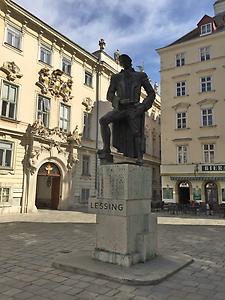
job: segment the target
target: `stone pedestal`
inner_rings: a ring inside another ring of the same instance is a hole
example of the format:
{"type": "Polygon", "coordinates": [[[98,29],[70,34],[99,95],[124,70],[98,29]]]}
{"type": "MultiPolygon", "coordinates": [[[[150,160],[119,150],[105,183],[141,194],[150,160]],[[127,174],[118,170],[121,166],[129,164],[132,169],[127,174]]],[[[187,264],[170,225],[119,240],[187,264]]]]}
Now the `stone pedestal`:
{"type": "Polygon", "coordinates": [[[152,179],[151,168],[129,164],[116,164],[112,165],[102,165],[99,169],[99,178],[98,195],[97,200],[91,200],[89,204],[89,209],[96,214],[96,247],[93,254],[94,258],[101,261],[121,265],[127,267],[140,262],[144,262],[156,256],[157,252],[157,225],[156,217],[151,214],[152,179]]]}

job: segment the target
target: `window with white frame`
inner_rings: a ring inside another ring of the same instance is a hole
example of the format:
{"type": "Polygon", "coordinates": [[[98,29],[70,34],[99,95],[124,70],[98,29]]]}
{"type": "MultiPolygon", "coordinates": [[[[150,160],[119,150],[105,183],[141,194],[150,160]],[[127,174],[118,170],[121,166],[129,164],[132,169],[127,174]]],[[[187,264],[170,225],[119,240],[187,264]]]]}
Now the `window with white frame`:
{"type": "Polygon", "coordinates": [[[91,114],[87,112],[84,112],[83,117],[83,138],[88,139],[90,138],[91,121],[91,114]]]}
{"type": "Polygon", "coordinates": [[[176,55],[176,66],[179,67],[185,65],[185,54],[184,53],[180,53],[176,55]]]}
{"type": "Polygon", "coordinates": [[[177,163],[179,164],[183,164],[187,163],[187,145],[180,145],[178,146],[177,147],[177,163]]]}
{"type": "Polygon", "coordinates": [[[200,80],[200,86],[201,92],[207,92],[212,90],[212,76],[204,76],[206,77],[201,77],[200,80]]]}
{"type": "Polygon", "coordinates": [[[91,73],[87,71],[85,71],[85,85],[90,86],[88,87],[92,87],[92,81],[93,77],[91,73]]]}
{"type": "Polygon", "coordinates": [[[201,61],[211,60],[210,59],[210,47],[202,47],[204,48],[200,48],[200,57],[201,61]]]}
{"type": "Polygon", "coordinates": [[[0,168],[12,168],[12,164],[13,150],[13,143],[2,141],[0,141],[0,168]]]}
{"type": "Polygon", "coordinates": [[[66,132],[68,132],[70,127],[70,107],[66,105],[65,105],[62,103],[60,103],[60,126],[59,126],[61,131],[66,132]]]}
{"type": "Polygon", "coordinates": [[[50,99],[41,95],[38,95],[38,104],[37,115],[37,119],[42,121],[44,126],[47,127],[49,126],[49,122],[50,104],[50,99]]]}
{"type": "Polygon", "coordinates": [[[178,112],[180,113],[176,113],[176,128],[178,129],[182,129],[187,128],[187,113],[185,112],[178,112]]]}
{"type": "Polygon", "coordinates": [[[3,203],[8,203],[10,199],[10,188],[4,187],[0,187],[0,206],[2,202],[3,203]]]}
{"type": "Polygon", "coordinates": [[[18,49],[21,49],[22,35],[21,31],[16,28],[12,26],[8,25],[6,29],[6,43],[18,49]]]}
{"type": "Polygon", "coordinates": [[[206,35],[212,33],[212,23],[208,23],[201,26],[201,35],[206,35]]]}
{"type": "Polygon", "coordinates": [[[176,96],[185,96],[186,94],[186,81],[180,81],[182,82],[177,82],[176,85],[176,96]]]}
{"type": "Polygon", "coordinates": [[[3,118],[4,117],[12,119],[16,119],[16,109],[18,97],[18,86],[16,86],[10,83],[3,81],[2,88],[0,103],[0,114],[3,118]]]}
{"type": "Polygon", "coordinates": [[[90,196],[90,189],[86,188],[82,188],[81,191],[80,203],[82,203],[87,204],[90,196]]]}
{"type": "Polygon", "coordinates": [[[204,163],[214,163],[215,153],[215,144],[204,144],[203,147],[203,157],[204,163]]]}
{"type": "Polygon", "coordinates": [[[90,156],[87,155],[83,155],[82,160],[82,176],[90,176],[90,156]]]}
{"type": "Polygon", "coordinates": [[[62,60],[62,70],[65,74],[70,75],[71,75],[71,60],[65,57],[63,57],[62,60]]]}
{"type": "Polygon", "coordinates": [[[49,65],[51,65],[52,59],[52,52],[51,48],[45,45],[41,44],[40,47],[40,59],[39,57],[40,61],[41,61],[49,65]]]}
{"type": "Polygon", "coordinates": [[[203,108],[205,109],[201,109],[201,120],[202,126],[212,126],[213,124],[213,112],[212,108],[203,108]]]}

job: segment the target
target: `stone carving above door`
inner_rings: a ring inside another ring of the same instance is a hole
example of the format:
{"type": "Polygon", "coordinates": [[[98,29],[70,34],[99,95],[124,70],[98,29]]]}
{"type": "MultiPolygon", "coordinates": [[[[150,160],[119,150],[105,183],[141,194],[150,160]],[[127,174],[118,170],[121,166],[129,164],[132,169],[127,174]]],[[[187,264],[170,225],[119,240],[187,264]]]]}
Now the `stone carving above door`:
{"type": "Polygon", "coordinates": [[[51,129],[45,128],[41,120],[38,120],[32,124],[33,125],[29,124],[24,138],[24,145],[26,149],[26,152],[24,160],[26,170],[30,172],[32,175],[37,171],[38,160],[41,155],[43,160],[43,155],[49,158],[56,156],[61,157],[61,159],[66,165],[68,170],[72,169],[73,165],[78,161],[77,150],[81,145],[81,135],[78,131],[78,127],[77,125],[73,132],[65,133],[61,132],[58,127],[51,129]]]}
{"type": "Polygon", "coordinates": [[[10,81],[14,81],[18,78],[19,79],[23,76],[20,72],[20,68],[16,65],[14,61],[11,62],[7,61],[8,62],[4,62],[2,67],[0,67],[0,70],[4,72],[6,75],[6,79],[10,81]]]}
{"type": "Polygon", "coordinates": [[[65,81],[62,79],[63,71],[59,69],[57,69],[51,72],[49,68],[43,68],[37,73],[39,74],[39,78],[36,84],[41,90],[41,93],[45,95],[49,93],[53,96],[57,98],[62,97],[63,101],[67,102],[73,98],[73,96],[71,96],[73,82],[72,79],[67,79],[69,80],[65,81]]]}

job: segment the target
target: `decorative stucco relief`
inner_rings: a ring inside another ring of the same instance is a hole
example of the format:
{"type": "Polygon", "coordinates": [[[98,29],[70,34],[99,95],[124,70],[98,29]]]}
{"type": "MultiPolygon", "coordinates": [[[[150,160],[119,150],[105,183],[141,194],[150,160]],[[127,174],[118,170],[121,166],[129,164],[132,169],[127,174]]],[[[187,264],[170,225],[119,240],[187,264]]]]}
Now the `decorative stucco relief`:
{"type": "Polygon", "coordinates": [[[90,113],[93,107],[93,100],[91,98],[87,97],[83,99],[82,104],[85,108],[85,111],[89,113],[90,113]]]}
{"type": "Polygon", "coordinates": [[[73,81],[70,79],[66,80],[68,81],[63,81],[61,77],[63,75],[63,71],[62,71],[58,69],[55,70],[50,73],[50,69],[46,68],[42,68],[39,72],[39,78],[36,84],[41,90],[42,95],[43,94],[47,94],[49,93],[53,96],[58,97],[62,97],[63,101],[67,102],[73,98],[73,96],[71,96],[73,81]]]}
{"type": "Polygon", "coordinates": [[[31,125],[29,124],[26,132],[24,145],[26,150],[25,152],[24,165],[27,171],[29,171],[32,175],[36,172],[37,168],[38,159],[41,154],[48,153],[48,157],[51,158],[53,156],[53,152],[57,151],[57,153],[62,155],[61,158],[66,160],[65,163],[69,171],[78,160],[77,154],[77,150],[81,145],[81,135],[78,131],[78,127],[77,125],[73,132],[65,133],[61,132],[58,127],[51,129],[45,128],[41,120],[37,120],[31,125]]]}
{"type": "Polygon", "coordinates": [[[2,67],[0,67],[0,70],[4,72],[6,75],[6,79],[10,81],[14,81],[18,78],[19,79],[23,76],[20,72],[20,68],[14,63],[16,62],[4,62],[2,67]]]}

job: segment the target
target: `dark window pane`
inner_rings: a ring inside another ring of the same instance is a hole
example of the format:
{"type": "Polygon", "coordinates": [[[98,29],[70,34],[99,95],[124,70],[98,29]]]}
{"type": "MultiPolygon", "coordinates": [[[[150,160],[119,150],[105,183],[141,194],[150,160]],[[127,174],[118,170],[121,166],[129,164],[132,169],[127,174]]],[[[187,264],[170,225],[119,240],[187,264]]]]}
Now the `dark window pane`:
{"type": "Polygon", "coordinates": [[[6,167],[10,167],[11,165],[11,158],[12,154],[11,150],[7,150],[6,152],[6,156],[5,165],[6,167]]]}

